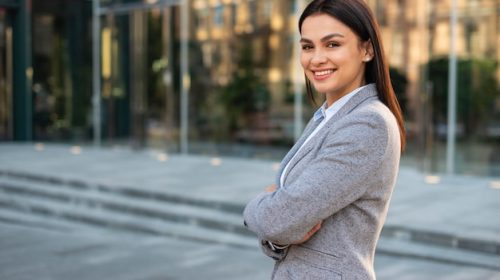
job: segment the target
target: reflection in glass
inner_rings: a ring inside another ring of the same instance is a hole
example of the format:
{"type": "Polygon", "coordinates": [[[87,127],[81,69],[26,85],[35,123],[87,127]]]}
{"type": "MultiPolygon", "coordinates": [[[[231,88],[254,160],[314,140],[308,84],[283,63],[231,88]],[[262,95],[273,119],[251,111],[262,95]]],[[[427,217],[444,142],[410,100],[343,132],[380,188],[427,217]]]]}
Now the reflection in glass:
{"type": "Polygon", "coordinates": [[[193,113],[190,117],[190,147],[195,152],[266,158],[280,158],[294,141],[293,126],[293,67],[294,63],[293,50],[296,44],[293,40],[296,26],[287,25],[287,20],[292,20],[293,1],[221,1],[213,5],[206,1],[192,1],[194,18],[192,43],[190,59],[192,86],[191,90],[193,113]]]}
{"type": "Polygon", "coordinates": [[[103,111],[104,137],[107,144],[127,144],[131,140],[131,145],[138,148],[146,146],[174,151],[178,151],[178,93],[178,87],[175,83],[178,72],[178,59],[176,55],[175,37],[178,33],[175,15],[176,7],[167,7],[162,9],[154,9],[150,11],[137,10],[128,14],[108,15],[103,22],[102,45],[103,111]]]}
{"type": "Polygon", "coordinates": [[[12,28],[7,10],[3,8],[0,8],[0,140],[8,140],[13,138],[12,129],[12,88],[13,68],[12,59],[13,55],[12,44],[12,28]]]}
{"type": "MultiPolygon", "coordinates": [[[[295,140],[294,104],[299,104],[293,92],[303,90],[303,78],[296,73],[297,23],[298,8],[296,1],[242,0],[189,0],[189,72],[190,76],[188,141],[191,153],[280,159],[295,140]]],[[[180,9],[176,6],[150,8],[160,2],[146,0],[100,0],[107,12],[101,17],[102,87],[102,131],[105,145],[131,145],[135,147],[152,147],[173,152],[179,151],[179,133],[181,78],[180,9]]],[[[450,20],[450,4],[447,0],[426,1],[368,0],[380,22],[386,54],[390,62],[393,84],[404,111],[408,133],[408,146],[401,163],[419,168],[427,173],[444,172],[447,122],[447,87],[450,20]]],[[[34,136],[36,140],[71,141],[85,142],[92,139],[91,76],[90,1],[72,0],[33,1],[34,136]]],[[[456,163],[458,173],[500,176],[500,69],[498,65],[500,57],[498,22],[499,2],[491,0],[459,1],[458,36],[458,136],[456,163]]],[[[12,120],[8,110],[8,88],[1,83],[0,137],[9,137],[9,124],[12,120]]],[[[2,14],[0,79],[5,79],[8,72],[6,50],[6,19],[2,14]]],[[[300,117],[307,121],[316,106],[304,101],[300,117]]]]}
{"type": "Polygon", "coordinates": [[[32,29],[33,53],[33,67],[34,71],[32,92],[34,110],[33,114],[34,140],[50,141],[87,141],[90,137],[89,128],[90,124],[89,119],[91,86],[89,61],[91,53],[89,37],[84,35],[89,34],[88,27],[85,23],[90,19],[90,3],[83,1],[71,1],[33,1],[33,25],[32,29]]]}
{"type": "MultiPolygon", "coordinates": [[[[497,28],[498,16],[498,1],[469,1],[460,4],[458,8],[458,37],[457,52],[458,56],[457,109],[457,134],[456,165],[458,173],[467,174],[475,174],[500,176],[500,134],[498,128],[500,124],[500,107],[496,104],[500,103],[499,76],[500,70],[498,66],[500,55],[496,46],[500,35],[497,28]]],[[[429,16],[434,19],[430,24],[430,40],[431,56],[426,64],[431,92],[428,103],[432,106],[432,113],[429,117],[432,122],[432,131],[433,137],[431,159],[433,172],[444,172],[443,152],[446,144],[448,83],[447,76],[448,72],[449,30],[449,7],[443,3],[436,3],[429,16]]]]}

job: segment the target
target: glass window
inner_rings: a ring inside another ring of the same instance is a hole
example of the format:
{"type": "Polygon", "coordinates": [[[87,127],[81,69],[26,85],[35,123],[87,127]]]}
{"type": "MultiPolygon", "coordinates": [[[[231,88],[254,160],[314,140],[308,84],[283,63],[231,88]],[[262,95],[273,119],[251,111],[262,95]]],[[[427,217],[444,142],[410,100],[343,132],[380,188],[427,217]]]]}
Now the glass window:
{"type": "MultiPolygon", "coordinates": [[[[302,101],[302,119],[308,120],[314,109],[305,99],[303,80],[299,78],[294,48],[298,47],[295,9],[296,1],[243,0],[225,1],[191,0],[189,17],[188,66],[190,78],[188,128],[189,151],[195,153],[280,159],[294,141],[296,121],[294,114],[294,102],[302,101]],[[302,100],[297,101],[297,90],[302,100]]],[[[102,7],[111,9],[101,17],[102,87],[102,127],[104,143],[156,147],[173,151],[179,151],[180,123],[181,66],[180,7],[150,8],[150,2],[143,0],[101,0],[102,7]]],[[[369,4],[379,19],[393,84],[404,112],[408,136],[408,146],[402,160],[403,164],[419,167],[426,172],[444,172],[447,130],[448,60],[450,45],[450,5],[445,1],[431,1],[369,0],[369,4]]],[[[92,139],[91,25],[91,1],[51,1],[33,1],[33,60],[34,128],[36,140],[87,141],[92,139]]],[[[497,1],[490,0],[460,1],[458,27],[458,88],[456,165],[458,173],[499,176],[500,172],[500,87],[498,13],[497,1]]],[[[8,81],[7,41],[6,17],[0,18],[0,80],[8,81]]],[[[0,138],[9,134],[9,116],[4,109],[0,117],[0,138]]],[[[8,87],[1,81],[0,107],[7,108],[9,100],[8,87]]]]}
{"type": "Polygon", "coordinates": [[[13,55],[12,42],[13,37],[11,24],[8,10],[0,7],[0,140],[11,140],[13,136],[12,129],[12,98],[13,98],[12,94],[13,86],[12,88],[13,74],[13,63],[12,59],[13,55]]]}
{"type": "MultiPolygon", "coordinates": [[[[223,36],[217,35],[217,29],[211,29],[201,25],[193,26],[194,30],[204,30],[201,36],[192,37],[190,52],[191,85],[190,124],[189,138],[191,152],[279,159],[293,142],[293,98],[290,66],[294,59],[292,51],[295,43],[288,40],[292,34],[283,24],[290,15],[288,12],[294,4],[289,1],[237,1],[234,9],[225,10],[234,21],[235,25],[224,22],[220,26],[223,36]],[[272,20],[278,16],[281,20],[277,29],[273,27],[272,20]]],[[[201,18],[205,16],[201,7],[193,6],[194,17],[201,18]]],[[[193,21],[202,23],[201,19],[193,21]]]]}
{"type": "Polygon", "coordinates": [[[33,67],[34,71],[32,93],[33,91],[33,124],[35,140],[66,141],[87,141],[91,138],[89,117],[90,109],[91,83],[91,69],[88,61],[91,61],[91,48],[88,23],[90,12],[90,3],[86,1],[53,1],[33,1],[32,33],[33,67]]]}
{"type": "MultiPolygon", "coordinates": [[[[446,145],[448,122],[448,85],[450,38],[450,25],[451,7],[442,1],[376,1],[375,7],[386,5],[391,8],[389,13],[385,13],[381,22],[385,47],[391,63],[391,77],[405,114],[408,133],[408,148],[403,157],[403,163],[422,167],[425,172],[446,172],[446,145]]],[[[498,12],[496,1],[463,1],[458,8],[458,23],[457,54],[458,58],[457,105],[457,144],[455,154],[455,165],[458,173],[467,174],[500,176],[500,121],[498,107],[500,96],[498,63],[500,55],[497,45],[500,35],[497,28],[498,12]]],[[[377,15],[381,16],[379,8],[377,15]]]]}
{"type": "Polygon", "coordinates": [[[144,10],[140,9],[134,10],[129,13],[116,15],[112,14],[104,18],[102,34],[103,41],[102,50],[103,63],[102,78],[102,90],[103,134],[105,142],[110,145],[126,145],[130,144],[135,147],[151,147],[173,151],[178,151],[179,79],[178,42],[178,20],[177,13],[179,8],[165,7],[161,9],[144,10]]]}

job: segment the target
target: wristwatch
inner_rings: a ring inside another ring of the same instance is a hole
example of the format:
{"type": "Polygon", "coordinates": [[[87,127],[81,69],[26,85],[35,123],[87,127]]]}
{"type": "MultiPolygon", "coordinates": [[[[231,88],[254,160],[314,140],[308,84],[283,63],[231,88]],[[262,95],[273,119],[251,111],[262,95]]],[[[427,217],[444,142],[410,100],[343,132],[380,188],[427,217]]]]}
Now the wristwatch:
{"type": "Polygon", "coordinates": [[[277,253],[282,253],[284,249],[288,248],[291,245],[289,244],[285,245],[281,245],[275,244],[270,241],[262,240],[262,245],[266,246],[274,252],[277,253]]]}

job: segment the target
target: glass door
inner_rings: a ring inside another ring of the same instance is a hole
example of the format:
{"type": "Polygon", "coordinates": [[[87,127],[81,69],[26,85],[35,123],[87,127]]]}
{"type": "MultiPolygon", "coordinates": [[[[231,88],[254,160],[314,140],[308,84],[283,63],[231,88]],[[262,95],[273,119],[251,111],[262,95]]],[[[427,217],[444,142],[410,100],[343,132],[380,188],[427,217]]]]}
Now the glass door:
{"type": "Polygon", "coordinates": [[[33,100],[33,131],[34,141],[86,143],[91,137],[91,95],[92,89],[91,74],[92,48],[90,32],[91,2],[83,0],[68,1],[64,0],[52,0],[48,1],[32,1],[32,20],[33,84],[32,88],[33,100]]]}
{"type": "Polygon", "coordinates": [[[12,82],[13,78],[12,59],[13,55],[12,51],[12,27],[10,18],[7,8],[0,8],[0,140],[11,140],[13,136],[12,113],[12,82]]]}
{"type": "Polygon", "coordinates": [[[178,56],[174,55],[176,51],[175,39],[178,33],[175,14],[178,7],[169,7],[131,10],[126,13],[111,13],[103,15],[101,37],[101,63],[102,91],[103,141],[108,145],[131,145],[136,148],[145,147],[167,150],[173,152],[178,150],[179,124],[178,118],[179,112],[178,86],[174,82],[179,79],[175,69],[178,69],[178,56]]]}

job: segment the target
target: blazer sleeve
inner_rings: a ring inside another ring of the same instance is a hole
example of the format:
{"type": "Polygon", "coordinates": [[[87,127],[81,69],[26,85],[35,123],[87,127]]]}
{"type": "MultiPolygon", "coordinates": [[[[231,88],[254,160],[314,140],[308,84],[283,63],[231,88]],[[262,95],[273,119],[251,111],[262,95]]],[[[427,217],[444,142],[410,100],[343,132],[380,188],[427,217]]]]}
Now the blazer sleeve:
{"type": "Polygon", "coordinates": [[[321,221],[334,214],[361,197],[373,181],[376,171],[380,166],[388,144],[388,127],[383,117],[377,114],[370,114],[366,116],[343,122],[338,129],[329,132],[315,158],[302,170],[293,172],[301,172],[297,179],[272,193],[262,193],[247,204],[244,211],[244,218],[249,229],[256,233],[261,240],[267,240],[280,244],[290,244],[301,240],[310,229],[321,221]]]}

